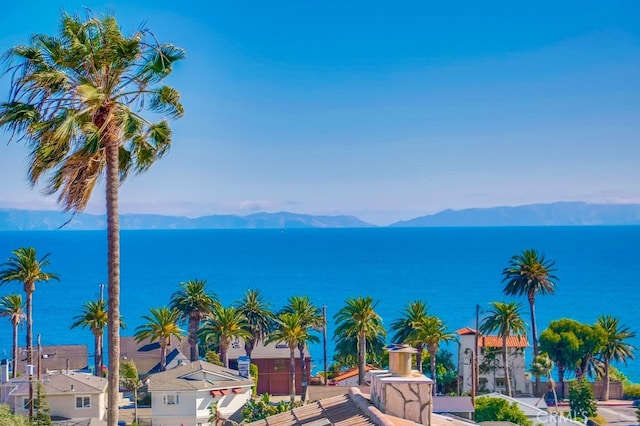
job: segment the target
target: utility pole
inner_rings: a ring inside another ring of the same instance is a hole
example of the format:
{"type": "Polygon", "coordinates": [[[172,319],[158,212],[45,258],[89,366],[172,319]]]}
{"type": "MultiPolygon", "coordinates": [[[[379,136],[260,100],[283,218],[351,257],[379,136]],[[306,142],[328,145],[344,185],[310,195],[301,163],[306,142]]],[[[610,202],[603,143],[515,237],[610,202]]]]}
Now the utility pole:
{"type": "Polygon", "coordinates": [[[476,378],[475,355],[475,351],[472,351],[470,359],[471,373],[471,377],[472,381],[471,386],[471,402],[474,407],[475,407],[476,392],[477,392],[476,383],[476,378]]]}
{"type": "Polygon", "coordinates": [[[328,386],[327,369],[327,306],[323,305],[322,309],[323,323],[323,352],[324,384],[326,386],[328,386]]]}
{"type": "Polygon", "coordinates": [[[103,293],[105,285],[102,282],[100,285],[99,283],[100,291],[100,301],[102,302],[104,300],[103,297],[103,293]]]}
{"type": "Polygon", "coordinates": [[[475,389],[477,390],[479,386],[479,359],[478,355],[479,349],[479,313],[480,307],[477,303],[476,308],[476,327],[475,340],[474,357],[475,355],[474,362],[474,378],[475,376],[474,383],[475,389]]]}

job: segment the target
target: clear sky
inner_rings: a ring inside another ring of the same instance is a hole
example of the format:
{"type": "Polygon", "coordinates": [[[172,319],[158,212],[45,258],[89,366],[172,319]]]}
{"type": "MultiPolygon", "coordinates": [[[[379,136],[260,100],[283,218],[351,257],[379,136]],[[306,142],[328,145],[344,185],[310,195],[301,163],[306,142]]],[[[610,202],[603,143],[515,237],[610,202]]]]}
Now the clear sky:
{"type": "MultiPolygon", "coordinates": [[[[180,214],[189,216],[283,210],[311,214],[350,214],[381,225],[447,209],[576,200],[595,202],[640,202],[640,1],[495,2],[359,2],[261,1],[229,2],[161,1],[47,1],[14,1],[3,5],[0,17],[0,51],[27,42],[31,33],[55,33],[62,9],[73,12],[88,6],[96,13],[113,12],[126,34],[144,24],[163,42],[171,42],[186,49],[187,59],[179,63],[168,83],[182,92],[186,115],[172,124],[175,139],[170,153],[144,175],[129,178],[121,188],[121,212],[180,214]]],[[[27,147],[7,142],[6,135],[0,143],[0,207],[56,209],[55,198],[47,198],[26,182],[27,147]]],[[[103,213],[103,190],[95,192],[88,212],[103,213]]],[[[7,98],[8,80],[0,80],[0,101],[7,98]]]]}

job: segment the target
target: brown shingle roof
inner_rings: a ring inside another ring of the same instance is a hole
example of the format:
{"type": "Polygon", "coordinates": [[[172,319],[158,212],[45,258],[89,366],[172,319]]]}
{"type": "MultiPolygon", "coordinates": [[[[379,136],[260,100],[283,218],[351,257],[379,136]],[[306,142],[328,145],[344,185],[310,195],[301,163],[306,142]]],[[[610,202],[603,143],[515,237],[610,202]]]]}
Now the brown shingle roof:
{"type": "MultiPolygon", "coordinates": [[[[97,377],[89,374],[70,372],[71,373],[61,372],[54,372],[56,373],[44,374],[41,378],[45,393],[50,396],[68,394],[72,392],[77,394],[82,393],[101,393],[105,391],[107,386],[107,378],[97,377]]],[[[8,383],[17,388],[11,392],[15,395],[29,395],[28,379],[25,375],[11,380],[8,383]]]]}
{"type": "MultiPolygon", "coordinates": [[[[273,343],[265,346],[262,342],[257,342],[255,347],[253,349],[251,357],[254,359],[290,359],[290,350],[286,344],[279,344],[273,343]]],[[[240,340],[232,343],[228,350],[228,358],[231,360],[236,359],[240,356],[245,356],[246,354],[244,347],[244,342],[240,340]]],[[[308,348],[305,348],[305,357],[309,358],[308,348]]],[[[296,348],[295,353],[297,359],[299,356],[299,352],[296,348]]]]}
{"type": "MultiPolygon", "coordinates": [[[[41,346],[40,357],[40,368],[42,372],[57,370],[79,370],[88,369],[88,351],[86,345],[52,345],[48,346],[41,346]]],[[[26,371],[25,367],[27,363],[27,356],[26,347],[19,347],[19,353],[17,371],[22,374],[26,371]]],[[[38,358],[37,353],[37,347],[33,346],[34,354],[34,365],[37,367],[38,358]]]]}

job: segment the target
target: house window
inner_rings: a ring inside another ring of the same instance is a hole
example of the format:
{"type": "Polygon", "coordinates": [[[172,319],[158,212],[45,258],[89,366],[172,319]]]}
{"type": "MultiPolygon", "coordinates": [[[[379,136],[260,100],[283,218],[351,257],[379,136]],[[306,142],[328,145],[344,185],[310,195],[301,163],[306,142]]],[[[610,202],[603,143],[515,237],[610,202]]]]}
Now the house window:
{"type": "Polygon", "coordinates": [[[506,383],[504,378],[496,378],[495,381],[495,386],[499,388],[503,388],[506,387],[506,383]]]}
{"type": "Polygon", "coordinates": [[[179,403],[179,396],[176,394],[165,394],[163,398],[163,403],[166,405],[178,405],[179,403]]]}
{"type": "Polygon", "coordinates": [[[281,371],[285,370],[285,361],[282,359],[277,359],[275,360],[274,361],[274,368],[273,366],[274,371],[281,371]]]}
{"type": "Polygon", "coordinates": [[[30,398],[26,397],[24,398],[23,399],[23,409],[25,410],[29,410],[29,399],[30,398]]]}
{"type": "Polygon", "coordinates": [[[78,409],[87,409],[91,408],[91,400],[90,396],[76,396],[75,401],[75,407],[78,409]]]}

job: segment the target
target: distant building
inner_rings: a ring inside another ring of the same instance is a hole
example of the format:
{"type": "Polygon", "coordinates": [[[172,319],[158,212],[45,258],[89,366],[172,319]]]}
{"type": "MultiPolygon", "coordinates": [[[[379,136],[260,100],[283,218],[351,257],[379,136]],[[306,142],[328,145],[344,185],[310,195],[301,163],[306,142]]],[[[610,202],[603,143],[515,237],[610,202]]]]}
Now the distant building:
{"type": "Polygon", "coordinates": [[[152,416],[153,425],[172,426],[201,426],[209,424],[210,407],[215,403],[223,418],[228,418],[237,413],[251,397],[252,393],[253,379],[241,377],[236,370],[232,370],[203,361],[198,361],[178,366],[163,372],[150,375],[148,381],[148,390],[151,394],[152,416]]]}
{"type": "MultiPolygon", "coordinates": [[[[334,386],[359,386],[358,382],[359,378],[359,367],[355,367],[350,369],[343,372],[330,380],[329,385],[334,386]]],[[[365,382],[368,383],[370,382],[370,371],[376,369],[369,365],[365,365],[365,382]]]]}
{"type": "MultiPolygon", "coordinates": [[[[52,418],[58,420],[68,420],[75,424],[88,419],[105,420],[106,416],[107,395],[105,391],[107,387],[107,379],[94,376],[88,373],[68,372],[64,370],[41,375],[40,380],[52,418]]],[[[0,403],[9,405],[10,409],[17,414],[25,416],[29,414],[29,385],[28,376],[24,375],[7,381],[0,386],[1,392],[0,403]]],[[[34,380],[34,395],[37,395],[37,380],[34,380]]]]}
{"type": "MultiPolygon", "coordinates": [[[[502,338],[498,336],[486,336],[478,334],[478,364],[479,368],[478,383],[478,392],[506,392],[506,387],[502,352],[502,338]]],[[[525,349],[529,346],[526,336],[509,336],[507,340],[508,365],[511,381],[511,386],[513,394],[531,394],[531,383],[526,373],[525,349]]],[[[472,387],[472,377],[471,358],[475,351],[476,330],[467,327],[457,331],[459,337],[458,365],[462,392],[470,392],[472,387]]]]}
{"type": "MultiPolygon", "coordinates": [[[[42,373],[66,370],[71,371],[84,370],[88,370],[88,351],[86,345],[51,345],[47,346],[41,346],[38,354],[38,346],[33,346],[33,363],[37,372],[38,362],[42,373]]],[[[19,347],[19,353],[17,371],[18,374],[25,374],[27,362],[27,351],[26,347],[19,347]]]]}
{"type": "MultiPolygon", "coordinates": [[[[257,366],[259,375],[257,387],[258,394],[268,393],[272,395],[290,395],[290,378],[289,374],[290,364],[290,350],[286,344],[270,344],[265,346],[262,342],[258,342],[253,349],[250,362],[257,366]]],[[[307,350],[305,347],[305,361],[307,369],[307,377],[303,378],[300,358],[298,349],[295,350],[295,394],[302,394],[302,385],[303,381],[309,383],[309,379],[311,368],[311,359],[307,350]]],[[[237,368],[237,361],[239,356],[246,356],[243,342],[234,342],[228,351],[229,364],[231,368],[237,368]]]]}
{"type": "MultiPolygon", "coordinates": [[[[134,337],[121,337],[120,344],[121,361],[132,361],[135,365],[140,375],[145,376],[149,374],[160,372],[160,346],[157,341],[151,342],[147,339],[138,343],[134,337]]],[[[167,362],[166,369],[168,370],[176,366],[189,362],[190,347],[186,337],[180,341],[174,337],[167,348],[167,362]]]]}

